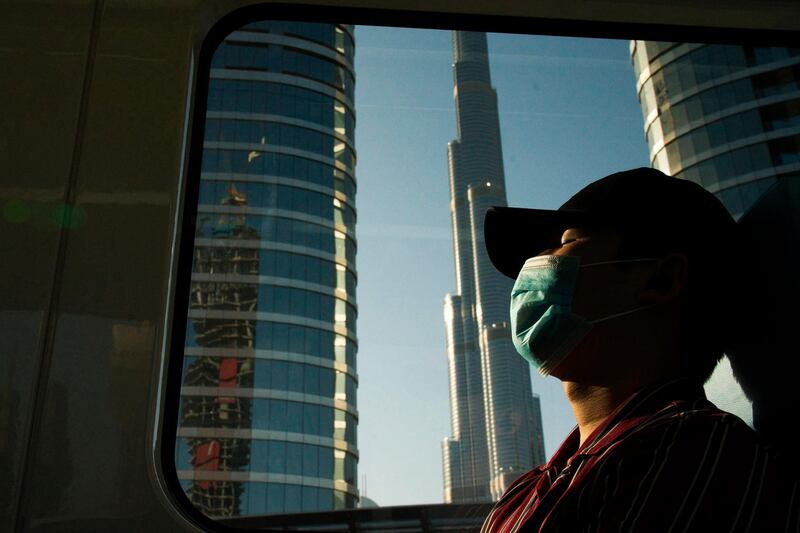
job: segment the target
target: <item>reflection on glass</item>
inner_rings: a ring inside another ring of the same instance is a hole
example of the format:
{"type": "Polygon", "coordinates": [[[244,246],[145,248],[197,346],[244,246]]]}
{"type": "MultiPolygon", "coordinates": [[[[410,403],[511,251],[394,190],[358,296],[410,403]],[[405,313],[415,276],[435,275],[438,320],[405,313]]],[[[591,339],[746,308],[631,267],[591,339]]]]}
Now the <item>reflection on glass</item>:
{"type": "Polygon", "coordinates": [[[229,36],[213,56],[196,229],[189,317],[187,325],[181,411],[175,457],[180,480],[193,504],[213,518],[283,512],[327,510],[354,506],[358,496],[356,487],[355,330],[355,193],[352,102],[354,89],[352,27],[275,21],[253,23],[229,36]],[[337,432],[336,420],[347,426],[337,432]]]}

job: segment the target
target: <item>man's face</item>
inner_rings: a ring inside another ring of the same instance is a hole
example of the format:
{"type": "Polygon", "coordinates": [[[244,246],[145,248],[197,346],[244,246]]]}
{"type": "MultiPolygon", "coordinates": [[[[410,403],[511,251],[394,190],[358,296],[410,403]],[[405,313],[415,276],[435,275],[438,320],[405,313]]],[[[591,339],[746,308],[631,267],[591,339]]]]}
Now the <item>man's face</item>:
{"type": "Polygon", "coordinates": [[[629,309],[637,303],[628,299],[630,291],[629,267],[622,269],[615,264],[582,267],[589,264],[616,260],[621,240],[619,233],[608,229],[568,228],[563,233],[559,247],[543,251],[540,255],[578,256],[581,260],[573,304],[573,311],[587,320],[594,320],[629,309]]]}
{"type": "MultiPolygon", "coordinates": [[[[587,320],[592,321],[629,311],[643,305],[637,296],[655,271],[656,262],[606,264],[593,266],[584,265],[617,260],[622,236],[616,231],[608,229],[568,228],[562,235],[560,246],[543,251],[540,255],[567,255],[580,257],[580,266],[572,306],[573,312],[587,320]]],[[[583,367],[599,364],[596,352],[600,345],[609,346],[602,341],[606,335],[615,337],[616,341],[624,342],[624,336],[633,333],[625,316],[605,323],[597,324],[584,343],[552,373],[559,377],[570,368],[583,367]]],[[[603,365],[608,362],[604,356],[603,365]]]]}

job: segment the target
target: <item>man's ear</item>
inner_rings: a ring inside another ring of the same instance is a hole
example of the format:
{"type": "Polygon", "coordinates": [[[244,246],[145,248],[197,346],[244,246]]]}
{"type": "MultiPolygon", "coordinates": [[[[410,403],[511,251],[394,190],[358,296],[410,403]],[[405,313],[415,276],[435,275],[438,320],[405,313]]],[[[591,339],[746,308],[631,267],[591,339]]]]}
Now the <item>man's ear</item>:
{"type": "Polygon", "coordinates": [[[684,294],[688,278],[689,264],[687,255],[675,253],[667,255],[659,261],[657,271],[647,283],[644,289],[640,290],[637,295],[640,302],[653,304],[673,302],[678,300],[684,294]]]}

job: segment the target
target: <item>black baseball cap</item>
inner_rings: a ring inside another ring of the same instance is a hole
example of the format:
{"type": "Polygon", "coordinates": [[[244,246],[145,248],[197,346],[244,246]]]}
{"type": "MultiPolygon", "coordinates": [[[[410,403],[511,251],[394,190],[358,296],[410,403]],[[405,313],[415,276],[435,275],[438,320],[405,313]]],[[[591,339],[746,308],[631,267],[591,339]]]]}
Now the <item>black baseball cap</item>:
{"type": "Polygon", "coordinates": [[[654,243],[665,253],[682,252],[703,263],[713,260],[717,264],[731,257],[736,245],[737,233],[736,223],[723,205],[713,194],[694,182],[669,176],[655,169],[644,167],[615,173],[597,180],[582,189],[556,210],[492,207],[487,212],[484,225],[485,241],[489,257],[496,268],[511,279],[516,278],[525,261],[547,249],[559,247],[563,231],[571,227],[606,227],[618,230],[626,236],[640,237],[654,243]]]}

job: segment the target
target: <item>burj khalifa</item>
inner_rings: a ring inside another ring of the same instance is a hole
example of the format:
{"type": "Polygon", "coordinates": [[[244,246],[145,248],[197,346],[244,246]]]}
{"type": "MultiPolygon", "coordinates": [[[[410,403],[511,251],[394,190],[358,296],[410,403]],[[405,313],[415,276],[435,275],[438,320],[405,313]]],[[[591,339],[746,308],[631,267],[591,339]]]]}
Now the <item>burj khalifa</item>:
{"type": "Polygon", "coordinates": [[[510,337],[509,304],[512,281],[493,268],[484,246],[482,225],[489,206],[507,206],[496,91],[491,86],[486,33],[457,31],[452,33],[453,53],[454,94],[457,124],[457,138],[448,144],[451,210],[455,263],[456,291],[445,296],[444,310],[449,378],[452,435],[443,440],[444,502],[449,503],[483,502],[496,500],[517,476],[545,461],[539,398],[532,393],[529,366],[516,352],[510,337]]]}

